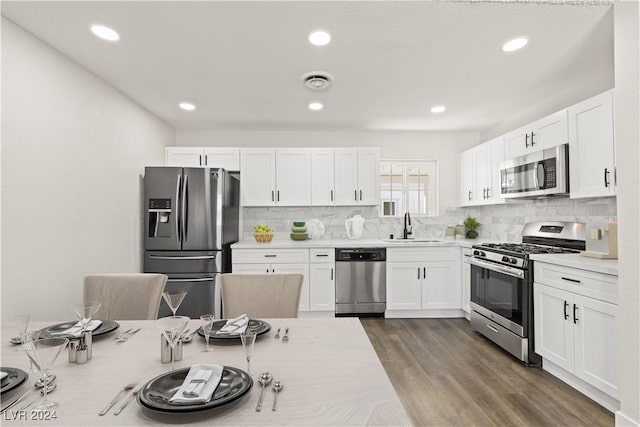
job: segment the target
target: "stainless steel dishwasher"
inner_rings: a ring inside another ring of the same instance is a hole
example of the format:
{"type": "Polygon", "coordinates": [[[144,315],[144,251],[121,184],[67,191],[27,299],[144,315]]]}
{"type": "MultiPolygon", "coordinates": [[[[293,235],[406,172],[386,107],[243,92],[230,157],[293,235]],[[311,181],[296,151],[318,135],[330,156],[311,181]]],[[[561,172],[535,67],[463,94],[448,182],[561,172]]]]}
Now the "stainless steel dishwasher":
{"type": "Polygon", "coordinates": [[[386,248],[346,248],[344,249],[336,249],[335,255],[336,275],[335,287],[336,303],[336,316],[367,315],[384,316],[386,305],[386,248]]]}

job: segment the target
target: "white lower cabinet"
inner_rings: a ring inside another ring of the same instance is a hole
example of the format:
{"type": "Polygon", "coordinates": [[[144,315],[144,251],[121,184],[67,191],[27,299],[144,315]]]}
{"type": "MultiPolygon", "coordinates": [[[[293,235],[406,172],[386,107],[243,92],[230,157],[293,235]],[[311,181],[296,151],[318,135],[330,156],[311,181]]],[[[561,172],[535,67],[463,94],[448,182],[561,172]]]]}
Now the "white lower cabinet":
{"type": "Polygon", "coordinates": [[[309,311],[318,311],[335,312],[335,248],[326,248],[324,249],[310,249],[309,280],[309,311]]]}
{"type": "Polygon", "coordinates": [[[304,278],[300,299],[299,312],[335,312],[335,275],[334,248],[318,249],[304,249],[278,249],[274,250],[262,249],[235,249],[232,254],[233,264],[232,269],[233,273],[256,274],[269,274],[276,273],[283,274],[296,273],[303,274],[304,278]]]}
{"type": "Polygon", "coordinates": [[[471,282],[471,266],[469,262],[471,255],[472,250],[469,248],[462,247],[461,266],[462,299],[462,308],[465,313],[465,317],[470,317],[470,304],[471,282]]]}
{"type": "Polygon", "coordinates": [[[618,286],[609,275],[603,275],[603,281],[598,283],[597,274],[561,266],[546,266],[536,261],[534,274],[536,278],[534,286],[535,351],[543,357],[543,367],[610,409],[615,409],[615,403],[601,397],[599,391],[615,400],[619,398],[618,386],[619,376],[619,341],[617,321],[618,306],[613,298],[606,301],[588,295],[595,294],[601,297],[606,286],[618,286]],[[566,286],[561,282],[553,281],[554,276],[567,282],[566,286]],[[548,283],[539,282],[539,278],[548,279],[548,283]],[[575,376],[579,381],[572,380],[575,376]]]}
{"type": "MultiPolygon", "coordinates": [[[[411,316],[426,317],[462,317],[461,302],[460,261],[460,249],[456,247],[440,247],[436,248],[388,248],[386,269],[387,307],[388,312],[398,311],[411,312],[411,316]]],[[[388,313],[390,317],[395,317],[393,313],[388,313]]]]}

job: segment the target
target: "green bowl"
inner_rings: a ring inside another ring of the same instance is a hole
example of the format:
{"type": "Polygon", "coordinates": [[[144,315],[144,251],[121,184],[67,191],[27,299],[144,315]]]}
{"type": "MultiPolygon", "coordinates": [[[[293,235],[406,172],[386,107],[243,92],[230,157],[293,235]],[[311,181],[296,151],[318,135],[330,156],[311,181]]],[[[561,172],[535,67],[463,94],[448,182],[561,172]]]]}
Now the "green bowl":
{"type": "Polygon", "coordinates": [[[297,233],[306,233],[307,231],[307,227],[292,227],[291,230],[292,232],[297,233]]]}
{"type": "Polygon", "coordinates": [[[293,224],[293,226],[298,227],[303,227],[305,226],[305,222],[303,221],[294,221],[293,224]]]}
{"type": "Polygon", "coordinates": [[[308,234],[306,233],[290,233],[290,238],[293,240],[307,240],[308,238],[308,234]]]}

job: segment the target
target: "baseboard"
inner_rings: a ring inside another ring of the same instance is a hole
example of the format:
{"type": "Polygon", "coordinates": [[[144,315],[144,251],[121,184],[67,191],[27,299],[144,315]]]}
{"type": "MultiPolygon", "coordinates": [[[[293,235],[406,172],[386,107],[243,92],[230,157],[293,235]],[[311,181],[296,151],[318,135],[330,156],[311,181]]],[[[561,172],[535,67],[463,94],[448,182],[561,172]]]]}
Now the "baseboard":
{"type": "Polygon", "coordinates": [[[464,313],[462,309],[428,309],[426,310],[388,310],[384,313],[386,318],[465,318],[464,313]]]}
{"type": "Polygon", "coordinates": [[[640,427],[640,423],[637,421],[633,420],[625,415],[620,411],[615,412],[615,426],[618,427],[640,427]]]}
{"type": "Polygon", "coordinates": [[[585,395],[613,413],[619,412],[620,408],[620,402],[614,398],[589,384],[557,365],[543,358],[543,369],[553,375],[560,379],[578,391],[585,395]]]}

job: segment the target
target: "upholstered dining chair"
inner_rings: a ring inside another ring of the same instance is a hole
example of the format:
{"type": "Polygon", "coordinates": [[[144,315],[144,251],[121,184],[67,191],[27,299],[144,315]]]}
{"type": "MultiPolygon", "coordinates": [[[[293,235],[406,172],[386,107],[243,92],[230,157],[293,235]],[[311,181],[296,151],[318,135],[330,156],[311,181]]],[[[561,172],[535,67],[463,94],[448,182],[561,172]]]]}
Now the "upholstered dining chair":
{"type": "Polygon", "coordinates": [[[140,273],[130,274],[100,274],[88,275],[84,277],[84,301],[97,301],[103,303],[94,318],[104,320],[148,320],[157,319],[160,304],[167,280],[167,276],[162,274],[140,273]]]}
{"type": "Polygon", "coordinates": [[[220,275],[222,307],[222,315],[226,318],[236,317],[244,313],[253,318],[293,318],[298,317],[298,313],[302,284],[305,277],[301,274],[250,274],[229,273],[220,275]]]}

